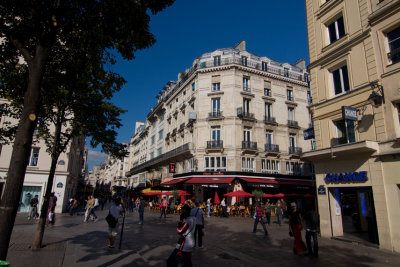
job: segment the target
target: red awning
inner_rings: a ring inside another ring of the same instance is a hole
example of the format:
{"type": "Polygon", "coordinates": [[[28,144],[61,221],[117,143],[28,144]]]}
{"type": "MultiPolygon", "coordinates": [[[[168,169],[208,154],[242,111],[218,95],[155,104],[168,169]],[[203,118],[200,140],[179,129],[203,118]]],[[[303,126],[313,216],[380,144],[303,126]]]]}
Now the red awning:
{"type": "Polygon", "coordinates": [[[155,187],[159,186],[172,185],[182,182],[183,182],[189,179],[190,178],[177,178],[167,181],[155,186],[155,187]]]}
{"type": "Polygon", "coordinates": [[[273,184],[292,185],[297,185],[312,186],[312,181],[301,181],[289,180],[273,179],[255,178],[241,178],[240,176],[240,179],[250,183],[256,183],[273,184]]]}
{"type": "Polygon", "coordinates": [[[231,183],[234,178],[232,177],[194,177],[185,182],[187,184],[227,184],[231,183]]]}

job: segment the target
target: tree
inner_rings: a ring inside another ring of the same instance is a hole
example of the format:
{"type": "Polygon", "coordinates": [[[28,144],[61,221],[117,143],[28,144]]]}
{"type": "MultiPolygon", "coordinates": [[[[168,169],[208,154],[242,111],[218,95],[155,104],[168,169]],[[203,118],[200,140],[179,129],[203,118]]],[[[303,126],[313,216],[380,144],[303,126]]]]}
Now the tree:
{"type": "Polygon", "coordinates": [[[37,124],[42,101],[42,81],[49,66],[55,59],[58,53],[70,50],[79,51],[83,49],[87,52],[93,47],[96,52],[101,51],[101,57],[109,64],[116,63],[111,53],[118,52],[124,58],[129,60],[134,58],[134,53],[139,49],[147,48],[155,42],[154,36],[149,32],[150,13],[155,14],[172,4],[175,0],[94,0],[90,1],[68,0],[46,0],[42,1],[34,0],[27,1],[19,0],[2,0],[0,4],[0,57],[0,75],[2,90],[0,94],[11,100],[20,99],[22,104],[10,163],[5,189],[0,205],[0,260],[6,259],[8,247],[18,207],[18,203],[28,162],[33,139],[33,134],[37,124]],[[20,73],[26,80],[26,88],[13,88],[4,82],[10,73],[20,73]],[[9,88],[8,92],[2,88],[9,88]],[[62,46],[66,48],[60,50],[62,46]]]}

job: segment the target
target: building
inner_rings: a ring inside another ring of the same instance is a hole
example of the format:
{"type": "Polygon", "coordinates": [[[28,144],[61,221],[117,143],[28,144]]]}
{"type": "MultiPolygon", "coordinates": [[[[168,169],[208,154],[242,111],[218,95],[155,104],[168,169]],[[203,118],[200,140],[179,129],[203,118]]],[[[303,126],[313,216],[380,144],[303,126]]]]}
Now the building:
{"type": "Polygon", "coordinates": [[[311,100],[309,82],[304,60],[300,60],[294,65],[279,62],[266,57],[262,57],[246,51],[246,44],[243,40],[233,48],[225,48],[206,53],[195,59],[191,67],[178,75],[178,81],[169,81],[157,96],[158,102],[149,113],[143,126],[131,140],[133,163],[127,177],[135,177],[135,185],[145,180],[149,185],[172,186],[183,186],[192,193],[197,200],[203,201],[208,197],[213,196],[216,191],[220,194],[239,189],[251,191],[253,186],[276,193],[283,191],[292,192],[289,185],[305,193],[312,191],[312,167],[300,158],[302,151],[312,149],[312,141],[304,140],[303,131],[309,127],[311,121],[307,107],[311,100]]]}
{"type": "MultiPolygon", "coordinates": [[[[67,204],[70,198],[74,196],[77,192],[79,183],[83,181],[84,175],[86,168],[86,162],[87,156],[85,142],[85,137],[75,137],[67,148],[66,152],[61,154],[58,160],[52,188],[52,192],[54,192],[58,199],[55,211],[58,213],[64,212],[67,208],[67,204]]],[[[32,146],[31,153],[25,176],[18,212],[29,212],[30,203],[30,199],[37,195],[42,203],[47,185],[48,177],[51,164],[51,156],[46,150],[47,148],[43,140],[37,140],[32,146]]],[[[3,191],[7,180],[7,174],[12,153],[12,144],[0,146],[0,196],[3,191]]],[[[14,122],[16,120],[6,117],[1,118],[0,128],[5,121],[14,122]]]]}
{"type": "Polygon", "coordinates": [[[400,82],[400,0],[362,0],[358,1],[346,0],[306,0],[311,81],[313,103],[310,108],[313,118],[316,146],[316,150],[304,153],[302,157],[314,162],[322,236],[327,237],[334,237],[377,245],[385,249],[400,252],[400,231],[398,224],[400,217],[399,205],[400,201],[400,129],[399,124],[400,82]]]}

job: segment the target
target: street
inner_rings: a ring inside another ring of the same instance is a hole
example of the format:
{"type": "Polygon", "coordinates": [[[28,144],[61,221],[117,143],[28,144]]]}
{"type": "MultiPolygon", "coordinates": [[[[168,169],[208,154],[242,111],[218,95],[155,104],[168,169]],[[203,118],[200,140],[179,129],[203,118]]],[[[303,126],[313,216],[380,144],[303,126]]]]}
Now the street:
{"type": "MultiPolygon", "coordinates": [[[[118,250],[119,236],[116,241],[116,248],[110,249],[106,245],[107,233],[107,225],[104,219],[109,210],[97,211],[98,222],[83,223],[83,215],[71,217],[67,214],[58,215],[55,228],[46,228],[44,236],[44,248],[39,251],[30,251],[29,246],[33,239],[37,224],[32,221],[28,222],[26,214],[18,214],[12,236],[7,260],[11,262],[11,266],[166,266],[165,262],[172,251],[177,240],[176,227],[179,215],[168,215],[166,220],[160,220],[158,212],[149,211],[147,207],[144,216],[144,225],[138,225],[138,213],[130,213],[126,215],[122,246],[118,250]]],[[[226,218],[212,217],[205,219],[205,236],[203,240],[204,249],[196,248],[193,254],[193,266],[200,266],[308,266],[386,266],[400,266],[400,255],[375,248],[324,238],[319,239],[320,254],[318,259],[308,257],[304,255],[293,255],[292,246],[293,239],[289,237],[287,221],[280,227],[273,222],[268,228],[270,236],[265,236],[259,224],[256,235],[252,233],[253,219],[240,217],[226,218]]]]}

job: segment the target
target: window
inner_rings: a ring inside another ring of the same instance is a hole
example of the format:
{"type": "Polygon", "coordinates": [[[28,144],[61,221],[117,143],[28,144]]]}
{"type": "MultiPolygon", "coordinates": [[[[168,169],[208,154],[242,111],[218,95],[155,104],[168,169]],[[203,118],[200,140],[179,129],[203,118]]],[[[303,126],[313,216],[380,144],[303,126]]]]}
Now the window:
{"type": "Polygon", "coordinates": [[[242,56],[241,59],[241,63],[243,66],[247,66],[247,57],[246,56],[242,56]]]}
{"type": "Polygon", "coordinates": [[[151,138],[151,144],[153,145],[155,142],[155,136],[154,134],[151,138]]]}
{"type": "Polygon", "coordinates": [[[289,69],[288,68],[284,68],[284,77],[289,77],[289,69]]]}
{"type": "Polygon", "coordinates": [[[246,91],[250,91],[250,86],[249,88],[250,82],[248,81],[250,81],[249,77],[243,77],[243,90],[246,91]]]}
{"type": "Polygon", "coordinates": [[[162,140],[163,136],[163,130],[160,130],[158,133],[158,139],[161,140],[162,140]]]}
{"type": "Polygon", "coordinates": [[[301,173],[302,165],[302,164],[298,162],[286,161],[286,173],[289,174],[294,175],[299,174],[301,173]]]}
{"type": "Polygon", "coordinates": [[[309,91],[307,91],[307,96],[308,104],[312,104],[312,99],[311,92],[309,91]]]}
{"type": "Polygon", "coordinates": [[[154,152],[150,152],[150,159],[153,159],[154,157],[154,152]]]}
{"type": "Polygon", "coordinates": [[[212,90],[215,91],[220,91],[220,83],[213,83],[212,86],[212,90]]]}
{"type": "Polygon", "coordinates": [[[214,127],[212,127],[211,130],[211,140],[214,141],[220,141],[220,127],[218,126],[214,127]]]}
{"type": "Polygon", "coordinates": [[[165,114],[163,113],[161,115],[160,113],[159,119],[161,123],[164,119],[165,117],[165,114]]]}
{"type": "Polygon", "coordinates": [[[268,103],[265,103],[265,119],[267,120],[271,120],[272,116],[272,104],[268,103]]]}
{"type": "Polygon", "coordinates": [[[220,112],[220,98],[212,98],[212,113],[213,117],[218,116],[219,116],[220,112]]]}
{"type": "Polygon", "coordinates": [[[288,120],[291,121],[295,121],[295,111],[293,107],[288,107],[288,120]]]}
{"type": "Polygon", "coordinates": [[[255,158],[246,157],[242,157],[242,171],[247,172],[254,172],[256,171],[255,164],[255,158]]]}
{"type": "Polygon", "coordinates": [[[290,147],[294,148],[295,146],[296,148],[296,135],[294,134],[290,134],[289,137],[289,143],[290,147]]]}
{"type": "Polygon", "coordinates": [[[395,63],[400,62],[400,27],[397,28],[387,33],[388,44],[389,46],[389,51],[388,56],[391,61],[391,63],[395,63]]]}
{"type": "Polygon", "coordinates": [[[280,162],[279,160],[269,159],[261,159],[261,171],[264,173],[275,174],[279,174],[280,172],[280,162]]]}
{"type": "Polygon", "coordinates": [[[262,71],[267,71],[268,68],[267,63],[268,62],[262,62],[262,71]]]}
{"type": "Polygon", "coordinates": [[[334,143],[334,145],[344,144],[351,143],[355,142],[355,131],[354,122],[349,120],[340,120],[334,122],[336,129],[336,137],[337,137],[334,143]]]}
{"type": "Polygon", "coordinates": [[[248,142],[250,142],[252,138],[251,139],[252,133],[252,129],[248,127],[245,127],[244,130],[244,137],[243,141],[248,142]]]}
{"type": "Polygon", "coordinates": [[[158,148],[157,152],[157,156],[163,155],[162,154],[162,148],[158,148]]]}
{"type": "Polygon", "coordinates": [[[205,171],[226,171],[226,157],[205,157],[205,171]]]}
{"type": "Polygon", "coordinates": [[[327,26],[327,27],[329,38],[330,43],[333,43],[345,35],[345,32],[343,18],[342,16],[336,20],[327,26]]]}
{"type": "Polygon", "coordinates": [[[192,83],[192,91],[195,91],[195,83],[192,83]]]}
{"type": "Polygon", "coordinates": [[[271,96],[271,89],[265,88],[264,89],[264,95],[267,96],[271,96]]]}
{"type": "Polygon", "coordinates": [[[291,89],[287,89],[287,100],[290,101],[294,101],[293,92],[293,90],[291,89]]]}
{"type": "Polygon", "coordinates": [[[244,98],[243,101],[243,112],[245,116],[248,116],[250,111],[250,104],[251,100],[249,99],[244,98]]]}
{"type": "Polygon", "coordinates": [[[29,162],[29,166],[38,166],[39,152],[40,148],[32,148],[30,157],[29,162]]]}
{"type": "Polygon", "coordinates": [[[214,56],[214,66],[220,66],[221,64],[221,56],[214,56]]]}
{"type": "Polygon", "coordinates": [[[266,144],[273,144],[273,132],[267,132],[266,135],[266,144]]]}
{"type": "Polygon", "coordinates": [[[271,91],[271,81],[265,81],[264,79],[264,95],[266,96],[270,96],[270,97],[272,96],[271,91]]]}
{"type": "Polygon", "coordinates": [[[347,69],[347,65],[343,65],[343,66],[331,72],[333,81],[335,95],[341,94],[345,92],[350,90],[349,85],[348,73],[347,69]]]}

